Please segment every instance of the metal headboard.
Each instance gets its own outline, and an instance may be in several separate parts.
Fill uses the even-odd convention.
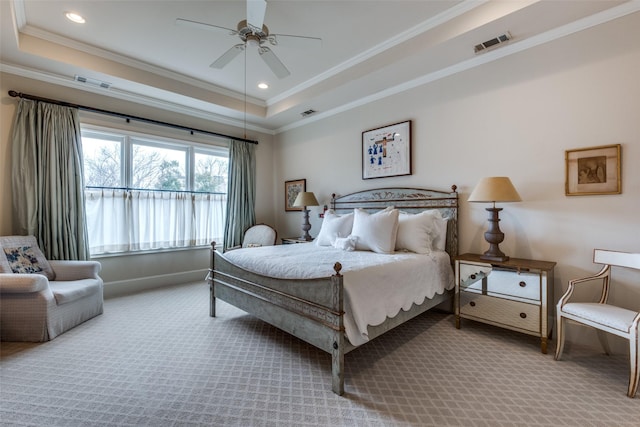
[[[458,213],[458,199],[457,186],[453,185],[450,193],[436,190],[413,188],[402,188],[398,187],[374,189],[361,191],[342,196],[332,195],[331,206],[334,211],[339,214],[349,213],[355,208],[362,208],[369,212],[374,212],[392,206],[409,213],[416,213],[430,209],[439,210],[443,217],[448,220],[446,250],[452,260],[458,255],[458,235],[457,231]]]

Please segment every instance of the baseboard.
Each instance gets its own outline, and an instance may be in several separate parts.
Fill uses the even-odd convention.
[[[123,296],[166,286],[202,281],[204,284],[206,275],[208,271],[207,269],[200,269],[198,270],[186,271],[175,273],[143,277],[117,281],[107,282],[104,285],[104,297],[105,299]]]

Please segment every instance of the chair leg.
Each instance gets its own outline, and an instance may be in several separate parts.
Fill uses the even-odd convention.
[[[599,330],[596,330],[598,337],[600,343],[606,355],[611,355],[612,353],[608,344],[607,335],[607,333],[603,331],[598,329]]]
[[[637,331],[636,334],[632,334],[630,338],[630,375],[628,391],[628,397],[633,398],[636,394],[640,380],[640,372],[638,364],[638,357],[640,356],[638,352],[638,342]]]
[[[564,340],[563,317],[558,313],[556,322],[557,324],[557,340],[556,347],[555,360],[560,360],[563,352],[564,346]]]

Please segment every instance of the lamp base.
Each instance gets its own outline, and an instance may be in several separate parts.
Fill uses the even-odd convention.
[[[511,258],[510,257],[503,254],[502,256],[492,255],[494,254],[488,254],[489,251],[486,252],[478,258],[488,261],[504,262],[509,260]]]
[[[506,261],[510,258],[500,250],[498,245],[504,240],[504,236],[499,227],[499,212],[503,209],[493,207],[485,209],[489,212],[489,229],[484,233],[485,240],[489,243],[490,247],[480,258],[484,260],[502,262]]]
[[[304,233],[299,239],[300,240],[308,241],[312,241],[313,237],[309,234],[309,230],[311,229],[311,225],[309,221],[309,211],[306,207],[303,207],[303,213],[304,211],[302,229]]]

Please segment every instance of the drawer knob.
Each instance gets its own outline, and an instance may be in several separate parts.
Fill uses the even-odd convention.
[[[520,317],[523,319],[525,319],[527,317],[526,313],[520,313]]]
[[[524,288],[525,286],[526,288],[526,282],[522,281],[520,281],[519,284],[519,286]]]
[[[471,301],[469,304],[470,306],[475,307],[476,304],[475,301]]]

